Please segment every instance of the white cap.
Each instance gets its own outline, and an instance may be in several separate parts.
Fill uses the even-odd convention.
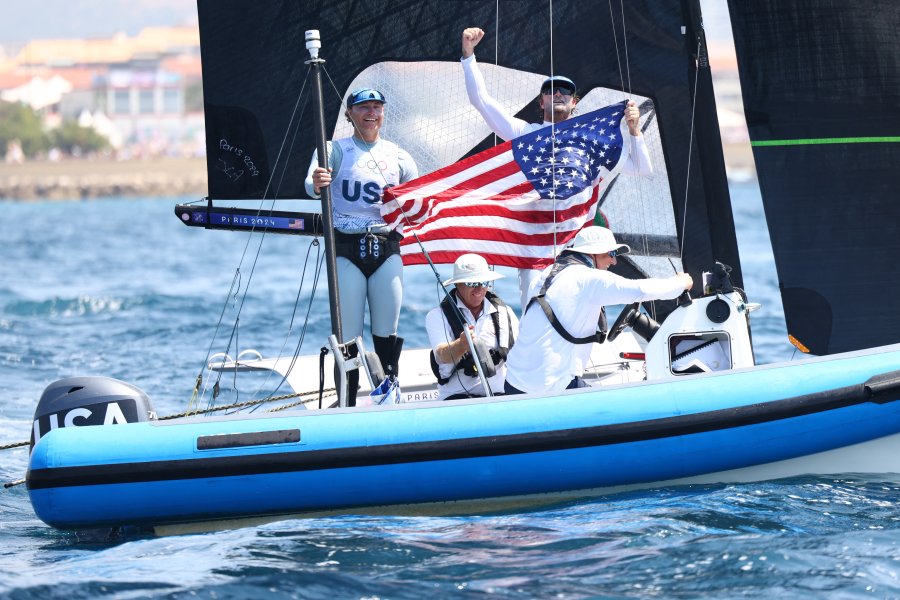
[[[589,226],[579,231],[577,235],[571,240],[564,249],[587,254],[602,254],[614,250],[619,254],[626,254],[630,252],[630,247],[625,244],[619,244],[610,230],[606,228],[598,226]]]
[[[487,261],[479,255],[470,253],[459,256],[456,260],[454,264],[453,276],[442,283],[445,285],[470,282],[484,282],[496,280],[505,276],[489,269]]]

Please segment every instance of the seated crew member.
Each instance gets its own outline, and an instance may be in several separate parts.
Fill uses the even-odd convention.
[[[444,285],[455,284],[449,295],[455,304],[457,313],[446,296],[438,308],[433,309],[426,315],[426,329],[432,349],[432,369],[439,381],[439,398],[445,400],[487,396],[480,379],[473,369],[474,363],[466,335],[483,342],[490,350],[490,359],[496,367],[496,374],[487,380],[493,394],[502,394],[506,369],[505,358],[518,333],[518,320],[513,311],[497,296],[486,288],[490,282],[504,276],[491,270],[484,258],[475,254],[463,254],[455,261],[453,275]],[[465,320],[465,325],[459,322],[460,313]]]
[[[567,77],[555,76],[546,78],[541,87],[538,102],[543,123],[529,123],[510,114],[489,94],[475,57],[474,50],[486,33],[480,28],[472,27],[462,31],[462,64],[468,98],[473,107],[477,109],[488,126],[497,136],[506,141],[568,119],[574,115],[575,107],[579,99],[575,83]],[[634,101],[629,101],[625,116],[630,135],[630,143],[626,143],[624,148],[629,157],[622,168],[623,173],[646,175],[652,174],[652,164],[640,127],[640,112]],[[523,312],[530,297],[528,292],[534,279],[541,273],[537,269],[519,269],[518,280]],[[586,202],[593,193],[593,187],[588,187],[581,194]],[[596,212],[590,211],[584,223],[593,222]]]
[[[606,334],[605,304],[626,304],[639,301],[675,298],[694,284],[690,275],[681,272],[669,278],[627,279],[606,270],[617,262],[616,256],[630,252],[628,245],[617,243],[611,231],[600,226],[591,226],[581,230],[557,258],[554,264],[546,268],[532,287],[532,298],[521,321],[520,336],[508,357],[505,390],[507,394],[525,393],[544,394],[585,386],[582,376],[590,358],[593,342],[603,343]]]
[[[396,336],[402,298],[402,262],[398,246],[403,234],[398,230],[391,231],[380,216],[383,188],[408,181],[418,176],[417,166],[409,154],[398,146],[380,137],[385,113],[385,97],[377,90],[366,88],[351,93],[346,101],[346,117],[354,126],[353,136],[326,143],[329,168],[318,167],[317,151],[313,155],[305,183],[307,192],[313,197],[318,197],[323,186],[332,186],[333,221],[335,229],[337,277],[341,303],[341,326],[345,341],[362,335],[365,305],[368,300],[374,350],[388,375],[396,378],[403,339]],[[349,375],[350,392],[347,405],[354,406],[359,371],[351,371]]]

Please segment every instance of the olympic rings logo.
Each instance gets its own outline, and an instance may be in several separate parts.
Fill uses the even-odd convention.
[[[356,164],[357,168],[366,169],[373,173],[381,173],[387,171],[387,163],[384,161],[376,161],[373,159],[360,158]]]

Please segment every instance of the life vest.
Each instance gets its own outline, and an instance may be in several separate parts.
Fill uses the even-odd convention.
[[[526,312],[535,302],[540,306],[554,330],[564,339],[570,343],[575,344],[603,343],[606,339],[608,327],[606,318],[605,307],[601,307],[596,333],[585,337],[575,337],[562,326],[549,303],[545,297],[548,289],[557,275],[567,267],[578,265],[594,267],[589,263],[590,258],[579,252],[563,252],[556,260],[538,294],[531,298],[526,308]]]
[[[506,360],[509,350],[514,345],[514,340],[509,313],[505,303],[493,292],[488,291],[485,298],[496,310],[490,313],[496,338],[497,347],[489,350],[493,364],[498,367]],[[457,298],[457,290],[453,289],[441,302],[440,307],[446,321],[449,325],[454,339],[458,339],[464,329],[459,308],[455,306]],[[461,369],[468,375],[474,376],[474,358],[470,353],[461,359],[453,368],[450,374],[445,378],[440,375],[440,369],[433,350],[430,354],[430,361],[432,370],[440,385],[445,385],[456,372]],[[500,315],[502,311],[507,317],[507,329],[508,335],[506,340],[500,340]]]

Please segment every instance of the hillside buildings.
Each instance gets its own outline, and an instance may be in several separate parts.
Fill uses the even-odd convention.
[[[84,126],[91,126],[109,139],[118,157],[125,158],[148,156],[197,156],[205,153],[199,37],[196,27],[148,27],[132,38],[123,34],[106,39],[34,40],[15,51],[0,52],[0,100],[25,103],[40,113],[46,129],[52,129],[66,119],[74,119]]]

